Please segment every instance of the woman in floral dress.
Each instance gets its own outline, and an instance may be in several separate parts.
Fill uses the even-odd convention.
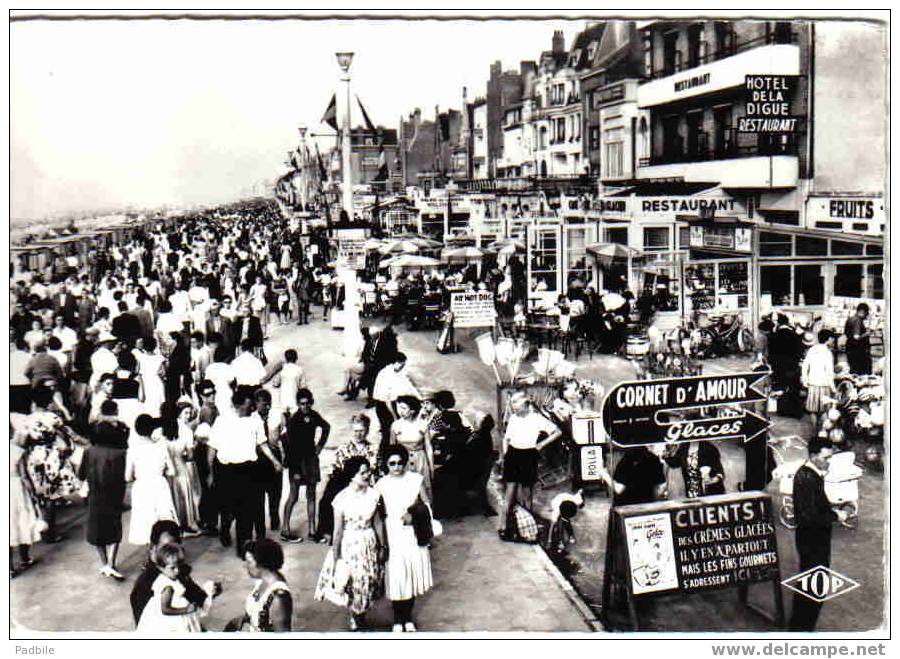
[[[65,426],[61,417],[51,410],[53,391],[40,386],[34,393],[34,411],[24,419],[29,445],[26,461],[27,472],[48,526],[45,541],[52,543],[63,539],[55,531],[55,508],[68,498],[79,492],[82,482],[78,479],[73,457],[77,450],[85,442]]]
[[[317,526],[317,532],[324,542],[330,542],[333,528],[333,514],[332,503],[334,499],[349,483],[350,479],[345,472],[344,468],[348,460],[355,456],[360,456],[366,458],[372,470],[377,463],[378,453],[378,445],[368,441],[369,430],[371,423],[369,417],[363,414],[358,414],[351,419],[352,435],[351,441],[340,446],[336,451],[331,474],[323,492],[319,505],[319,520]]]
[[[349,624],[351,632],[358,630],[366,612],[383,594],[383,566],[384,550],[386,546],[383,523],[378,508],[379,495],[370,485],[370,467],[366,457],[354,456],[345,462],[344,471],[351,478],[350,483],[333,501],[335,525],[333,545],[326,556],[319,578],[314,596],[317,601],[328,599],[334,603],[345,602],[350,614]]]

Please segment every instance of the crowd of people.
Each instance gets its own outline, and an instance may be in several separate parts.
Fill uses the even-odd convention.
[[[480,493],[475,506],[486,506],[483,495],[493,449],[490,417],[469,421],[457,411],[451,391],[424,391],[409,376],[390,321],[348,332],[344,399],[366,394],[367,409],[352,418],[353,437],[337,446],[331,470],[324,474],[319,457],[329,440],[332,426],[319,412],[297,348],[266,355],[267,339],[277,325],[310,323],[313,304],[327,317],[331,306],[343,303],[341,286],[325,265],[328,251],[305,246],[298,227],[263,205],[229,220],[198,217],[171,227],[145,228],[86,262],[52,260],[45,272],[12,267],[10,335],[10,467],[11,495],[10,578],[18,576],[33,564],[32,544],[62,541],[56,513],[83,498],[86,503],[85,540],[96,549],[100,577],[126,581],[117,564],[121,542],[148,549],[147,560],[131,592],[136,629],[148,633],[200,631],[220,584],[192,582],[181,540],[206,534],[233,548],[256,585],[247,598],[244,615],[230,622],[227,629],[259,631],[291,629],[292,594],[282,573],[284,546],[304,542],[292,513],[305,488],[307,540],[331,545],[314,596],[348,608],[350,629],[359,629],[370,606],[384,595],[394,604],[394,631],[414,631],[413,601],[432,587],[429,542],[419,540],[428,519],[462,513],[460,492]]]
[[[296,347],[276,356],[266,343],[276,326],[308,324],[346,303],[343,283],[328,267],[328,244],[301,234],[300,227],[264,205],[244,210],[232,218],[198,217],[175,225],[148,227],[84,262],[55,258],[43,272],[14,265],[10,288],[10,577],[16,577],[33,565],[32,545],[62,541],[56,514],[79,499],[86,500],[85,539],[96,550],[101,577],[125,582],[117,562],[122,541],[147,550],[147,558],[130,597],[136,628],[145,633],[199,632],[221,585],[192,582],[181,540],[206,534],[233,548],[254,582],[242,615],[230,621],[226,630],[290,631],[294,597],[282,571],[285,547],[307,541],[330,545],[313,597],[347,608],[350,630],[362,629],[370,607],[385,595],[393,604],[394,631],[414,631],[413,603],[433,586],[429,549],[432,519],[490,511],[485,494],[494,459],[493,418],[485,413],[466,419],[450,390],[427,390],[411,376],[394,327],[401,318],[417,323],[420,305],[432,299],[447,307],[450,292],[459,287],[494,291],[501,312],[516,322],[522,306],[517,257],[512,257],[505,275],[490,267],[480,276],[469,267],[442,277],[393,277],[384,282],[384,319],[344,327],[341,396],[350,402],[364,396],[365,410],[353,415],[351,436],[338,442],[329,471],[319,463],[333,427],[315,408],[314,377],[309,378]],[[552,408],[539,410],[523,391],[512,394],[500,454],[505,492],[498,525],[501,540],[521,540],[517,512],[531,507],[540,453],[571,431],[566,421],[586,407],[573,382],[563,385]],[[822,329],[811,346],[781,314],[760,325],[760,368],[772,367],[772,386],[797,397],[818,431],[837,391],[833,333]],[[613,473],[600,473],[619,504],[651,501],[664,495],[667,467],[681,472],[688,497],[724,492],[726,475],[714,445],[695,442],[663,455],[644,449],[626,452]],[[621,350],[634,301],[628,293],[613,310],[592,288],[573,286],[553,307],[560,323],[595,340],[604,352]],[[872,371],[863,304],[844,332],[848,371],[864,374]],[[302,488],[306,504],[305,538],[293,515]],[[752,476],[748,467],[746,487],[764,488],[767,475]]]

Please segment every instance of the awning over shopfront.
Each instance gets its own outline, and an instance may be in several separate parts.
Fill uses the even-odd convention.
[[[611,197],[627,197],[631,196],[644,197],[671,196],[689,196],[718,187],[718,183],[714,182],[703,183],[699,182],[669,181],[641,181],[632,187],[607,195]]]

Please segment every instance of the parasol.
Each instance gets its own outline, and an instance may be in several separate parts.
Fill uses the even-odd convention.
[[[641,256],[642,253],[638,250],[628,246],[617,243],[594,243],[586,246],[585,250],[590,253],[595,255],[604,267],[609,267],[614,260],[628,260],[630,265],[631,259]]]
[[[422,250],[433,250],[439,248],[441,243],[423,238],[405,238],[403,239],[394,239],[384,244],[379,248],[379,252],[384,255],[402,253],[417,253]]]
[[[430,257],[413,254],[400,254],[400,255],[384,259],[379,262],[379,268],[432,267],[440,265],[440,260]]]
[[[511,255],[517,252],[526,252],[526,247],[522,242],[514,239],[501,239],[493,242],[488,245],[488,250],[504,255]]]
[[[375,238],[370,238],[365,241],[364,247],[366,251],[373,251],[380,248],[385,244],[383,240]]]
[[[611,311],[621,308],[626,302],[625,298],[617,293],[608,293],[602,297],[602,302],[606,310]]]
[[[465,262],[473,260],[479,260],[483,257],[484,252],[478,248],[473,246],[460,247],[442,250],[441,260],[445,262],[461,261]]]

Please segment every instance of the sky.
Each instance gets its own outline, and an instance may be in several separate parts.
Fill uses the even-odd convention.
[[[429,20],[359,21],[143,21],[13,22],[10,26],[10,114],[11,218],[17,220],[102,209],[180,207],[224,202],[242,197],[258,182],[275,178],[285,171],[285,153],[298,143],[297,125],[306,124],[310,131],[330,132],[320,121],[333,92],[341,88],[335,51],[353,50],[352,85],[375,123],[396,128],[400,117],[420,107],[425,118],[433,118],[434,106],[460,108],[463,85],[471,97],[484,94],[491,61],[501,60],[505,69],[518,69],[519,60],[536,60],[550,45],[554,29],[564,30],[567,49],[585,21],[439,21]],[[362,120],[354,107],[354,124]]]

